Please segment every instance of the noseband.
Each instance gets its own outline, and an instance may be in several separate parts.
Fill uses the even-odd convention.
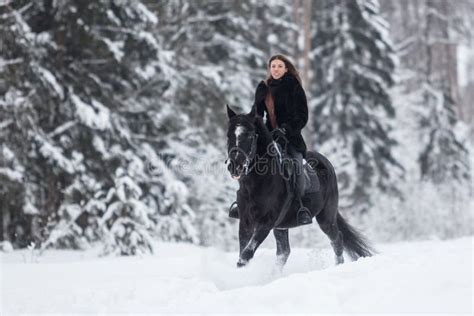
[[[228,154],[228,157],[225,162],[227,166],[228,164],[230,159],[230,155],[234,150],[237,151],[242,152],[245,156],[245,161],[244,166],[243,166],[245,170],[244,175],[248,175],[248,173],[252,171],[256,164],[255,158],[257,149],[257,144],[258,134],[254,134],[256,135],[252,136],[252,141],[250,151],[248,154],[244,152],[239,148],[235,148],[235,147],[230,150]],[[252,161],[254,162],[251,167],[250,164],[253,162]]]

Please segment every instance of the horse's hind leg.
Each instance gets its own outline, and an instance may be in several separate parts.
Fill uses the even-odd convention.
[[[276,251],[277,259],[277,265],[281,270],[283,267],[286,263],[291,251],[290,249],[289,238],[288,230],[287,229],[285,230],[273,229],[273,232],[276,240],[277,252]]]
[[[325,209],[321,213],[316,216],[317,221],[320,227],[323,231],[329,238],[331,242],[331,245],[335,253],[336,259],[336,264],[340,264],[344,263],[343,252],[343,238],[342,234],[339,229],[337,223],[335,216],[332,216],[329,220]],[[332,219],[334,217],[333,221]]]

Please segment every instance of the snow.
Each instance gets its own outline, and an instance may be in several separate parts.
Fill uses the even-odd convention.
[[[48,159],[52,162],[57,164],[61,168],[70,174],[73,174],[75,169],[73,163],[64,155],[61,147],[55,146],[47,139],[39,135],[34,135],[35,139],[40,146],[39,150],[42,156]]]
[[[474,49],[472,49],[472,46],[468,46],[461,44],[457,51],[457,57],[458,61],[457,65],[457,69],[459,84],[461,87],[465,87],[468,83],[474,80],[474,76],[470,70],[473,67],[469,64],[473,64],[474,56]]]
[[[138,3],[137,5],[136,3],[136,8],[139,14],[141,14],[143,19],[153,24],[157,24],[158,23],[158,19],[156,15],[152,12],[144,5],[142,3]]]
[[[211,312],[230,313],[372,313],[457,313],[472,314],[472,255],[473,237],[447,241],[431,241],[378,245],[379,254],[374,257],[362,259],[339,266],[333,266],[333,253],[329,246],[313,249],[293,249],[287,265],[281,274],[274,268],[275,250],[267,248],[258,250],[255,258],[247,268],[236,269],[237,253],[174,243],[156,243],[155,255],[139,257],[108,257],[98,258],[94,249],[85,252],[63,251],[47,251],[41,256],[31,250],[15,251],[1,254],[2,314],[17,313],[135,313],[147,312],[160,313],[207,313]]]
[[[13,65],[24,62],[24,61],[22,58],[18,58],[10,60],[6,60],[2,58],[0,58],[0,70],[4,70],[2,69],[9,65]]]
[[[121,24],[120,19],[115,15],[113,11],[109,9],[110,10],[106,10],[107,17],[109,18],[111,22],[112,22],[116,25],[120,26]]]
[[[124,50],[123,52],[124,44],[126,44],[122,41],[112,41],[107,38],[102,38],[102,39],[107,46],[114,57],[118,62],[121,62],[123,57],[125,54]]]
[[[155,66],[151,65],[147,65],[143,68],[138,67],[136,69],[135,67],[135,72],[139,75],[145,80],[148,80],[152,78],[156,75],[156,70]]]
[[[9,168],[6,168],[0,167],[0,175],[2,175],[6,176],[9,180],[17,182],[21,182],[23,178],[23,173]]]
[[[54,90],[61,99],[65,98],[64,97],[64,94],[63,89],[60,85],[56,79],[56,77],[48,70],[44,68],[40,67],[38,67],[38,70],[45,80],[52,86]]]
[[[138,37],[139,38],[145,40],[147,43],[149,45],[157,50],[161,49],[160,48],[160,46],[156,39],[153,35],[152,33],[144,31],[139,31],[137,35]]]
[[[71,100],[76,108],[76,113],[80,121],[91,128],[102,130],[109,129],[111,128],[110,115],[110,110],[105,106],[96,100],[92,100],[92,105],[90,105],[81,100],[81,98],[76,95],[72,93],[71,96]]]

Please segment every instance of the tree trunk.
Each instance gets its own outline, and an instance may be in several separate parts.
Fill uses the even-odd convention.
[[[312,4],[312,0],[304,0],[304,46],[303,59],[304,63],[303,74],[303,83],[305,88],[308,88],[310,85],[310,77],[309,73],[311,68],[309,57],[309,55],[311,48],[311,22]]]
[[[7,205],[7,199],[5,195],[3,195],[1,200],[0,207],[0,211],[2,215],[1,218],[1,240],[4,241],[10,241],[9,231],[8,227],[9,228],[11,220],[10,212]]]
[[[295,59],[295,63],[298,64],[297,57],[298,59],[299,53],[299,49],[298,42],[299,44],[300,26],[300,15],[299,17],[300,0],[293,0],[293,16],[294,22],[297,27],[294,33],[294,44],[295,42],[294,48],[294,52],[293,54]]]

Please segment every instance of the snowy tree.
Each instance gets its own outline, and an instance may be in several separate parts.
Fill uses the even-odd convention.
[[[299,54],[299,49],[297,44],[297,40],[300,34],[300,30],[298,29],[298,25],[293,16],[301,12],[293,12],[299,9],[293,7],[292,1],[282,0],[277,0],[266,2],[253,0],[250,4],[253,9],[251,12],[249,23],[256,29],[261,31],[255,33],[256,43],[265,53],[264,60],[277,53],[282,54],[296,58]],[[263,65],[263,71],[266,65]]]
[[[153,225],[151,218],[155,211],[140,200],[143,194],[142,190],[136,182],[120,168],[116,172],[116,180],[115,187],[110,189],[107,195],[108,207],[101,219],[100,224],[106,232],[106,244],[104,250],[106,254],[113,253],[123,255],[133,255],[153,252],[152,239],[148,231]]]
[[[266,58],[262,50],[255,44],[257,38],[254,15],[256,9],[250,5],[251,1],[160,1],[151,4],[160,19],[156,30],[163,38],[164,47],[174,58],[173,80],[166,96],[169,100],[171,114],[179,112],[182,117],[172,116],[167,125],[172,131],[167,138],[173,149],[169,149],[164,153],[172,160],[180,179],[187,184],[192,200],[193,207],[197,208],[196,216],[201,228],[201,242],[207,244],[218,242],[227,245],[228,242],[214,236],[227,236],[233,240],[236,225],[227,218],[227,210],[230,204],[235,198],[236,184],[231,181],[226,171],[216,166],[224,166],[227,119],[224,105],[228,103],[242,111],[249,110],[253,100],[254,90],[258,81],[264,78]],[[193,168],[178,168],[186,164]],[[215,170],[223,171],[216,175]]]
[[[225,124],[224,107],[225,102],[248,110],[252,101],[254,87],[264,68],[265,57],[261,50],[254,48],[255,37],[252,26],[247,19],[251,13],[251,8],[248,1],[227,1],[223,2],[205,1],[161,1],[157,8],[160,21],[158,30],[164,37],[165,48],[175,52],[177,66],[180,71],[179,92],[175,94],[176,98],[175,102],[177,106],[181,108],[185,106],[193,121],[206,128],[219,124],[222,128]],[[204,111],[196,104],[207,104]]]
[[[443,239],[472,233],[473,228],[468,219],[473,216],[469,203],[470,187],[465,180],[470,175],[469,156],[468,127],[459,120],[458,103],[457,45],[469,39],[465,21],[473,7],[466,1],[409,1],[403,0],[395,2],[382,1],[384,14],[393,26],[392,31],[396,50],[400,60],[397,75],[399,79],[397,85],[391,92],[397,112],[395,137],[400,144],[396,151],[396,156],[406,169],[406,180],[402,190],[405,199],[402,203],[386,198],[381,202],[385,207],[380,209],[381,216],[372,223],[372,227],[380,227],[380,221],[386,223],[384,231],[376,234],[385,238],[400,239],[437,236]]]
[[[460,1],[455,4],[448,1],[438,1],[426,0],[415,3],[404,1],[394,4],[385,3],[385,13],[393,23],[401,24],[394,33],[402,65],[401,75],[403,79],[400,84],[406,97],[400,106],[408,107],[406,115],[415,119],[413,133],[418,134],[418,156],[415,160],[419,162],[419,177],[427,180],[431,180],[438,184],[455,179],[460,180],[469,178],[467,138],[466,132],[467,128],[459,119],[462,113],[459,109],[459,93],[457,55],[457,49],[460,44],[471,39],[472,33],[469,29],[467,17],[474,7],[466,1]]]
[[[288,55],[302,73],[311,113],[305,137],[310,147],[324,153],[335,164],[341,191],[341,206],[350,209],[357,215],[372,207],[381,216],[372,216],[369,222],[374,227],[387,228],[378,235],[410,238],[410,234],[452,236],[456,231],[442,223],[454,213],[459,234],[468,231],[464,201],[467,195],[453,189],[470,177],[468,127],[459,120],[469,112],[461,108],[457,75],[456,49],[471,34],[468,14],[474,9],[469,1],[381,1],[383,12],[392,24],[390,31],[397,45],[391,45],[388,35],[389,25],[381,17],[376,0],[273,0],[269,1],[107,0],[90,1],[68,0],[9,0],[0,2],[0,198],[1,238],[12,242],[15,247],[27,247],[32,241],[42,247],[85,248],[95,241],[103,242],[105,254],[140,254],[152,251],[152,239],[236,248],[237,222],[227,218],[227,209],[235,197],[237,183],[231,180],[225,167],[226,102],[242,112],[250,109],[257,83],[266,76],[266,63],[271,54],[280,53]],[[435,223],[429,230],[416,222],[419,218]],[[401,188],[406,200],[389,198]],[[314,242],[304,233],[294,236],[295,241],[303,236],[308,243]],[[430,210],[431,200],[441,207]],[[407,170],[404,183],[400,166]],[[396,54],[400,57],[401,67],[396,67]]]
[[[435,183],[442,183],[454,180],[458,180],[461,183],[467,184],[470,179],[469,150],[468,145],[468,131],[464,124],[457,119],[454,110],[454,103],[447,93],[435,89],[431,86],[427,84],[423,89],[423,104],[419,107],[426,107],[427,111],[421,115],[420,130],[422,134],[422,140],[423,148],[419,157],[420,169],[422,178],[431,180]]]
[[[395,112],[388,90],[393,84],[393,74],[396,60],[388,34],[388,23],[380,16],[377,2],[370,0],[358,0],[344,1],[315,1],[315,33],[312,53],[315,57],[316,74],[310,88],[315,97],[310,102],[310,106],[313,110],[313,122],[316,138],[316,149],[328,155],[335,163],[344,206],[351,209],[356,213],[368,210],[372,204],[370,196],[375,188],[387,193],[398,191],[393,181],[400,177],[402,169],[393,156],[392,149],[396,144],[390,133]]]
[[[4,3],[0,7],[3,26],[0,30],[2,39],[2,59],[0,70],[5,81],[5,90],[1,97],[2,122],[7,123],[4,131],[1,135],[4,158],[4,162],[14,167],[21,177],[16,190],[9,190],[4,199],[11,204],[1,210],[3,214],[14,212],[11,229],[8,235],[17,245],[25,246],[30,238],[37,239],[41,238],[41,232],[37,229],[39,222],[45,222],[52,214],[51,210],[58,207],[58,192],[56,188],[59,183],[67,181],[73,169],[73,164],[69,157],[64,156],[63,151],[50,141],[48,135],[54,134],[54,122],[58,120],[57,108],[52,106],[48,100],[54,100],[58,103],[64,94],[56,79],[48,69],[39,63],[40,59],[47,59],[47,48],[50,47],[49,36],[45,34],[37,35],[37,29],[42,27],[36,22],[28,25],[27,18],[35,21],[34,17],[44,15],[46,9],[24,1],[15,2],[18,10],[10,7],[14,4]],[[17,222],[24,222],[20,233],[15,226]]]
[[[422,177],[426,177],[437,183],[453,180],[470,180],[469,156],[466,142],[468,133],[462,131],[462,124],[456,116],[455,111],[457,106],[455,98],[459,92],[457,82],[450,81],[449,68],[446,63],[450,62],[451,45],[448,45],[453,38],[452,32],[449,28],[449,23],[443,16],[450,13],[446,3],[427,1],[427,11],[424,42],[426,46],[426,62],[424,84],[421,88],[423,98],[420,107],[426,109],[420,118],[420,127],[422,131],[422,150],[419,158]]]
[[[136,233],[129,231],[124,235],[134,239],[127,244],[122,239],[120,246],[127,245],[133,247],[144,234],[141,228],[143,216],[130,216],[136,213],[153,210],[153,223],[157,224],[161,209],[157,207],[166,192],[166,182],[151,175],[147,163],[151,143],[156,143],[152,151],[156,154],[168,146],[163,139],[167,132],[162,117],[167,108],[160,108],[155,101],[165,94],[170,85],[167,71],[167,60],[157,37],[151,31],[159,20],[139,1],[22,1],[1,5],[2,30],[2,70],[5,74],[7,91],[1,101],[1,110],[10,125],[7,133],[2,133],[3,141],[14,155],[7,163],[14,165],[15,156],[18,161],[17,171],[25,170],[22,191],[25,200],[15,207],[29,214],[37,214],[30,226],[36,229],[40,239],[50,236],[44,245],[79,245],[99,237],[91,230],[102,222],[104,217],[111,209],[111,203],[123,211],[124,218],[109,216],[106,223],[112,227],[120,227],[113,220],[123,223],[137,220],[136,224],[127,226],[128,230],[138,229]],[[116,200],[104,200],[112,189],[117,190],[124,177],[118,170],[123,170],[142,192],[139,204],[136,196],[120,199],[122,207],[117,206]],[[174,208],[168,208],[162,219],[173,214]],[[72,242],[76,235],[82,242]],[[151,231],[154,225],[145,225]],[[173,207],[182,208],[177,202]]]

